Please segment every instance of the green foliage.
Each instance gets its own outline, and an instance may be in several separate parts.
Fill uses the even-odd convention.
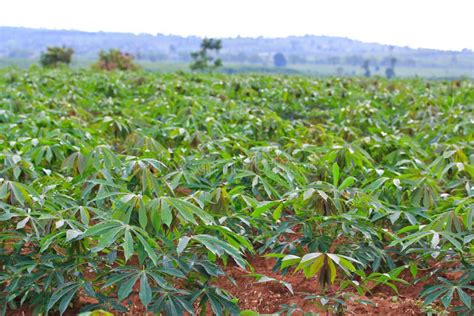
[[[381,285],[387,286],[392,289],[395,293],[399,293],[395,282],[406,285],[410,284],[404,280],[399,278],[400,273],[407,267],[401,266],[385,273],[373,272],[368,275],[363,271],[358,269],[355,273],[360,277],[360,281],[356,281],[348,280],[347,282],[343,283],[341,287],[345,288],[346,284],[353,284],[361,296],[365,296],[367,292],[372,292],[370,287],[375,288]]]
[[[222,48],[222,40],[209,38],[211,39],[204,38],[201,43],[199,51],[191,53],[191,57],[193,61],[190,66],[191,70],[206,71],[211,71],[217,68],[222,66],[222,60],[216,56]]]
[[[130,71],[139,69],[138,65],[134,64],[134,58],[131,54],[121,52],[119,49],[111,49],[108,51],[100,51],[98,60],[94,66],[95,68],[108,71],[117,70],[126,71]]]
[[[473,124],[474,84],[470,81],[449,82],[443,81],[364,79],[313,79],[281,76],[232,76],[201,74],[154,74],[139,72],[106,72],[33,69],[27,72],[11,70],[0,74],[0,303],[4,314],[27,305],[36,313],[67,313],[79,294],[94,299],[94,303],[81,308],[84,313],[97,310],[125,312],[122,302],[135,295],[149,312],[176,315],[195,312],[195,307],[213,314],[239,314],[236,299],[212,284],[215,278],[225,275],[225,265],[235,264],[248,270],[251,256],[267,254],[276,260],[275,272],[303,274],[318,281],[326,293],[312,293],[314,301],[336,312],[344,311],[343,294],[331,293],[331,285],[355,287],[362,295],[372,290],[369,284],[391,287],[395,293],[406,282],[401,273],[409,271],[416,283],[432,265],[449,267],[456,261],[465,278],[445,281],[441,270],[433,271],[431,286],[421,294],[428,307],[436,303],[451,312],[461,306],[469,313],[472,277],[474,194],[472,179],[474,172]],[[278,282],[291,292],[291,285],[256,273],[257,282]],[[293,306],[285,306],[286,310],[298,310]]]
[[[43,67],[56,67],[60,65],[68,65],[71,63],[72,57],[74,50],[63,46],[64,47],[48,47],[46,52],[42,52],[40,58],[40,62]]]
[[[287,255],[282,257],[281,264],[281,268],[284,269],[289,266],[297,264],[295,271],[302,270],[307,278],[314,277],[317,273],[321,288],[326,289],[331,284],[333,284],[336,278],[336,265],[338,267],[347,273],[355,271],[355,268],[351,261],[355,262],[355,260],[345,256],[328,253],[321,253],[310,253],[306,254],[301,258],[295,255]],[[281,256],[276,253],[271,256]]]
[[[420,295],[424,300],[424,304],[429,305],[438,299],[443,305],[444,309],[448,309],[454,297],[458,298],[463,305],[455,307],[455,311],[459,313],[471,314],[473,310],[472,301],[472,292],[474,288],[473,284],[474,280],[474,274],[472,268],[470,271],[466,271],[458,281],[451,281],[442,277],[438,277],[439,284],[426,286]]]

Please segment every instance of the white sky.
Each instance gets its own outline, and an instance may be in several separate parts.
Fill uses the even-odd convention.
[[[21,0],[2,0],[0,6],[0,25],[60,29],[73,29],[89,31],[111,31],[141,33],[209,36],[216,37],[253,36],[278,37],[293,35],[321,35],[342,36],[369,42],[377,42],[404,46],[459,50],[465,48],[474,49],[474,0],[219,0]]]

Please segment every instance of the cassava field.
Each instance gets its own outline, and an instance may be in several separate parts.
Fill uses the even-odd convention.
[[[319,79],[290,76],[123,73],[35,69],[27,70],[0,70],[0,305],[3,315],[68,314],[105,315],[109,313],[135,315],[151,314],[252,315],[275,313],[286,315],[310,315],[320,313],[410,315],[428,313],[472,315],[474,234],[472,228],[474,204],[474,83],[468,80],[452,81],[399,80],[344,78]]]

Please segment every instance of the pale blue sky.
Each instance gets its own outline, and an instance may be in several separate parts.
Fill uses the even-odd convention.
[[[474,49],[474,0],[271,0],[172,0],[166,1],[154,0],[3,0],[0,6],[0,25],[50,28],[57,29],[74,29],[90,31],[112,31],[140,33],[190,35],[223,37],[234,36],[256,36],[276,37],[292,35],[327,35],[348,37],[364,41],[418,47],[459,50],[465,48]]]

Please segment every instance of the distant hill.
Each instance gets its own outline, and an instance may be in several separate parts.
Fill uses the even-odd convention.
[[[410,74],[427,73],[427,70],[448,76],[467,76],[474,77],[474,52],[470,50],[456,51],[443,51],[431,49],[418,49],[363,42],[340,37],[320,36],[309,36],[278,38],[247,38],[243,37],[231,38],[223,38],[223,49],[220,53],[224,63],[261,67],[271,67],[273,63],[273,55],[278,52],[283,53],[288,61],[288,67],[295,67],[299,69],[331,69],[336,72],[345,72],[349,74],[361,74],[364,61],[368,60],[372,74],[383,74],[383,70],[389,65],[391,58],[397,58],[396,66]],[[118,48],[134,55],[137,60],[145,62],[161,62],[188,63],[190,52],[198,49],[201,38],[193,36],[187,37],[157,34],[142,34],[56,30],[4,27],[0,27],[0,59],[9,60],[37,60],[41,52],[48,46],[58,46],[63,45],[71,47],[75,50],[75,57],[84,61],[94,60],[101,49]]]

